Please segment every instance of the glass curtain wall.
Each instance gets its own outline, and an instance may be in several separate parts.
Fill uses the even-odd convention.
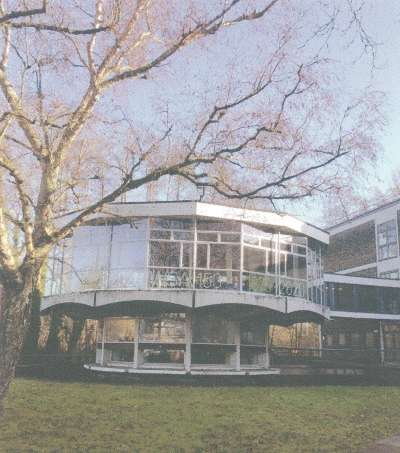
[[[53,254],[48,263],[49,269],[45,295],[100,289],[191,289],[244,291],[303,298],[319,304],[323,303],[323,282],[322,251],[318,243],[303,237],[262,230],[238,221],[223,221],[184,219],[152,218],[119,225],[90,225],[77,228],[74,236],[53,249]]]

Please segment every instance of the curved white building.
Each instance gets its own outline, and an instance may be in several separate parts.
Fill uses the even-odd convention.
[[[311,321],[320,322],[329,317],[329,308],[325,305],[322,258],[328,239],[327,233],[286,214],[235,208],[199,202],[114,203],[76,230],[74,235],[55,248],[49,262],[49,271],[42,306],[42,313],[61,312],[73,318],[82,317],[100,320],[96,363],[85,365],[90,369],[138,373],[217,374],[265,374],[279,372],[269,367],[268,328],[270,324],[290,325],[294,322]]]

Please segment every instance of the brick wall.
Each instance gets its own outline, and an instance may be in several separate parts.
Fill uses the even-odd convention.
[[[376,252],[375,225],[373,220],[340,233],[330,235],[330,244],[326,253],[324,262],[325,266],[325,272],[334,272],[368,264],[377,262]]]
[[[375,266],[370,268],[354,272],[349,273],[345,274],[351,276],[364,277],[378,277],[377,271],[377,267]]]

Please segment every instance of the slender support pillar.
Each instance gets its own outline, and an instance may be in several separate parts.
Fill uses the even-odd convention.
[[[191,364],[191,356],[192,334],[192,320],[190,314],[186,313],[185,322],[185,339],[186,347],[184,355],[184,366],[186,373],[190,372]]]
[[[384,338],[383,325],[382,321],[379,322],[380,330],[379,328],[380,338],[380,342],[381,358],[381,362],[384,363],[385,361],[385,343]]]
[[[105,347],[106,329],[106,321],[105,319],[101,322],[103,323],[102,334],[102,341],[101,358],[101,365],[104,366],[104,353]]]
[[[236,346],[235,363],[235,367],[236,371],[239,371],[241,366],[240,353],[240,348],[241,332],[241,328],[240,321],[235,322],[235,342]]]
[[[136,370],[139,366],[139,343],[140,323],[140,318],[136,316],[135,320],[135,324],[134,341],[134,361],[133,366]]]
[[[320,323],[318,326],[319,342],[319,356],[321,359],[322,355],[322,350],[323,346],[322,339],[322,327]]]
[[[269,343],[269,330],[270,326],[268,325],[266,330],[266,334],[265,338],[266,342],[265,347],[266,345],[265,362],[265,367],[266,369],[270,368],[270,362]]]

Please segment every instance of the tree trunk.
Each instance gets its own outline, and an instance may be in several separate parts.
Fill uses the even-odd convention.
[[[3,402],[8,390],[13,377],[18,360],[22,352],[26,335],[29,325],[32,303],[33,299],[39,290],[40,270],[42,262],[38,259],[28,264],[27,262],[9,278],[3,275],[3,280],[0,286],[0,412],[3,407]]]
[[[67,352],[71,355],[72,355],[77,347],[79,340],[80,339],[85,326],[86,320],[87,319],[74,319],[73,322],[73,326],[69,340],[68,345],[68,350]]]
[[[0,410],[2,409],[3,401],[7,392],[15,371],[16,364],[21,354],[28,326],[29,316],[31,301],[30,295],[33,291],[22,291],[18,294],[14,289],[7,289],[3,287],[0,291]]]
[[[28,330],[25,339],[23,348],[22,355],[30,356],[35,355],[38,351],[38,343],[40,334],[41,324],[40,308],[41,298],[41,294],[39,290],[34,290],[32,294],[32,304]]]
[[[63,326],[63,321],[64,315],[57,313],[52,313],[51,316],[49,332],[44,350],[47,354],[55,354],[61,351],[60,336],[60,332]]]

